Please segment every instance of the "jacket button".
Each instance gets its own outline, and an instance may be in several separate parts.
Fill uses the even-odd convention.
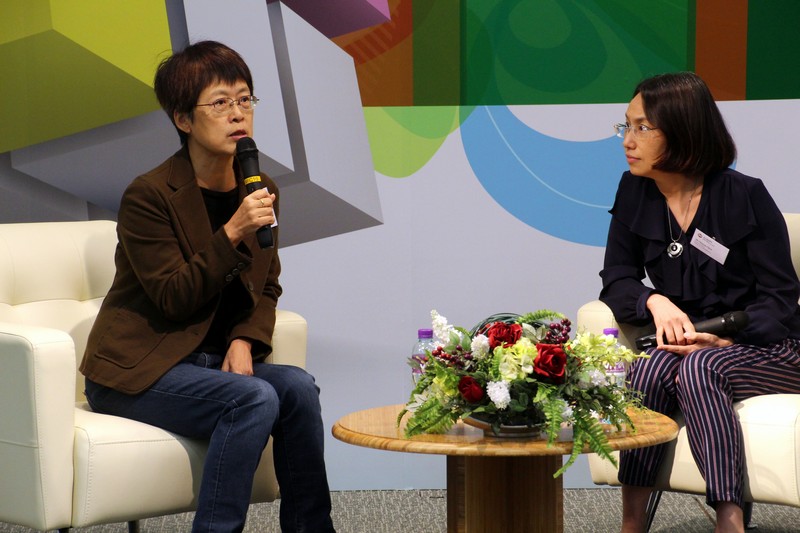
[[[231,282],[234,278],[231,274],[229,274],[225,276],[225,281],[227,282]]]
[[[231,272],[234,276],[238,276],[240,274],[240,270],[236,268],[234,268]]]
[[[240,270],[244,269],[246,265],[242,262],[240,262],[239,264],[238,262],[237,268]]]

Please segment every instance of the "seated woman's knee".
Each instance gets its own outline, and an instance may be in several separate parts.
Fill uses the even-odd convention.
[[[720,356],[720,349],[714,348],[698,350],[686,356],[679,367],[676,383],[683,383],[685,387],[698,382],[698,378],[714,373],[718,373],[722,370],[721,365],[725,356]]]
[[[282,380],[286,385],[280,392],[282,402],[288,401],[300,405],[304,405],[316,408],[319,404],[319,394],[320,390],[315,381],[314,377],[304,369],[292,366],[288,366],[283,369],[282,376]]]
[[[263,380],[250,378],[242,380],[238,387],[239,394],[237,402],[244,404],[261,405],[271,408],[279,404],[279,398],[277,393],[273,386]]]

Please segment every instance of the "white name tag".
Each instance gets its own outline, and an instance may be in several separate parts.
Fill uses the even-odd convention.
[[[696,228],[690,244],[705,254],[719,263],[724,264],[730,249],[713,239],[700,230]]]

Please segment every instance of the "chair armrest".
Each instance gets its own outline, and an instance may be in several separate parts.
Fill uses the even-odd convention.
[[[42,530],[55,529],[70,525],[73,474],[74,409],[76,360],[73,340],[66,332],[49,328],[0,323],[0,423],[0,492],[0,521],[9,521]]]
[[[619,344],[635,350],[635,339],[639,337],[654,332],[653,326],[638,327],[625,324],[619,324],[615,319],[613,313],[609,307],[600,300],[595,300],[585,304],[579,308],[577,315],[577,331],[582,332],[584,331],[599,334],[606,328],[617,328],[619,331]]]
[[[306,368],[307,338],[307,320],[296,312],[278,309],[276,313],[276,321],[272,341],[273,351],[267,361],[277,364],[294,365],[302,368]]]

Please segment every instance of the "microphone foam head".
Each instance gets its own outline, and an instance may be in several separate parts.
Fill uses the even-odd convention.
[[[249,152],[257,152],[256,144],[252,138],[248,137],[243,137],[238,140],[236,144],[236,150],[237,154],[243,154]]]
[[[735,311],[731,313],[731,320],[736,325],[737,331],[742,329],[746,327],[749,323],[749,315],[744,311]]]

